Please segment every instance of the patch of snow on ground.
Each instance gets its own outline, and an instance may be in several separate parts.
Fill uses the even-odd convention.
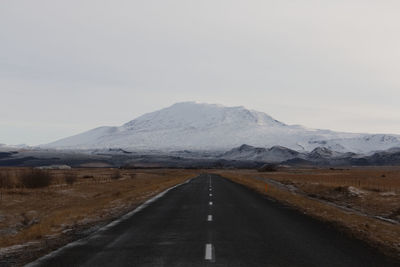
[[[41,243],[37,241],[32,241],[22,244],[14,245],[9,247],[1,248],[0,249],[0,255],[7,254],[5,253],[10,253],[22,250],[26,248],[27,247]]]
[[[356,188],[352,186],[349,186],[348,189],[349,193],[354,196],[361,196],[365,194],[366,192],[360,189]]]
[[[390,191],[388,192],[383,192],[379,194],[382,196],[396,196],[396,192]]]

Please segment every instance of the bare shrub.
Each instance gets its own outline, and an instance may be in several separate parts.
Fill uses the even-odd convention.
[[[278,166],[275,164],[266,164],[264,165],[257,170],[260,172],[276,172],[278,170]]]
[[[111,177],[111,179],[116,180],[122,178],[122,176],[119,170],[115,170],[112,174]]]
[[[92,175],[84,175],[82,178],[86,179],[93,178],[95,177]]]
[[[52,183],[53,177],[49,172],[38,169],[30,169],[32,170],[27,170],[22,173],[20,177],[20,181],[22,186],[26,188],[40,188],[47,187]]]
[[[6,179],[6,175],[5,175],[2,173],[0,173],[0,188],[4,188],[5,187]]]
[[[13,180],[8,173],[0,173],[0,188],[11,188],[15,187],[15,184]]]
[[[69,172],[70,173],[66,173],[64,176],[65,181],[67,184],[72,186],[77,180],[78,179],[76,175],[74,174]]]
[[[114,193],[113,192],[112,196],[117,197],[121,196],[121,191],[118,191]]]

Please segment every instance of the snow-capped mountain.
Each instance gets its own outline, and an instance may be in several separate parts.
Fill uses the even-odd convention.
[[[252,146],[269,148],[275,146],[283,146],[298,151],[311,151],[318,147],[326,147],[333,151],[365,153],[377,150],[384,150],[394,147],[400,147],[400,136],[392,135],[377,135],[346,133],[342,133],[325,130],[309,129],[301,126],[284,124],[264,113],[247,109],[241,106],[237,107],[228,107],[212,104],[202,104],[194,102],[182,102],[154,112],[143,115],[119,127],[101,127],[42,146],[43,147],[65,149],[86,149],[119,148],[131,150],[178,150],[182,149],[199,150],[228,150],[246,143]]]

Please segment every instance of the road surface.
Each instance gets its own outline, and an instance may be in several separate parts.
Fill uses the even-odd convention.
[[[180,266],[184,267],[193,266],[327,266],[396,266],[395,262],[391,262],[385,257],[361,242],[350,238],[323,223],[313,219],[279,203],[273,201],[242,186],[216,175],[203,174],[189,182],[173,189],[135,214],[115,225],[62,249],[35,262],[30,266]]]

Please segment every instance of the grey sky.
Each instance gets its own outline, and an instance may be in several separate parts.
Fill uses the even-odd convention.
[[[400,15],[400,1],[340,0],[336,1],[298,0],[289,1],[181,0],[138,1],[128,0],[34,0],[3,0],[0,6],[0,143],[15,144],[19,143],[36,144],[45,143],[103,125],[120,125],[144,113],[168,106],[176,102],[189,100],[228,105],[241,105],[264,112],[286,123],[343,131],[400,134]]]

